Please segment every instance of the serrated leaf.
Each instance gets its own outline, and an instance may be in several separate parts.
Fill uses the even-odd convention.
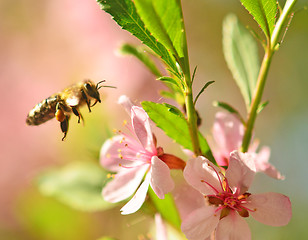
[[[176,63],[175,59],[163,45],[153,37],[149,30],[145,28],[145,26],[139,15],[136,11],[136,9],[133,1],[129,0],[97,0],[103,10],[110,14],[117,23],[124,29],[130,32],[140,40],[146,45],[152,49],[172,70],[178,73],[178,70],[175,63]]]
[[[83,211],[93,211],[104,210],[115,207],[114,204],[104,201],[101,192],[104,185],[107,181],[106,172],[97,165],[93,163],[85,162],[80,163],[73,163],[63,167],[65,168],[50,170],[38,177],[38,186],[41,193],[47,196],[54,197],[63,203],[75,209]]]
[[[191,141],[188,127],[187,122],[183,116],[179,114],[180,110],[176,111],[173,109],[177,107],[172,106],[173,110],[170,111],[171,107],[168,105],[153,102],[145,101],[141,103],[144,110],[145,110],[153,122],[166,133],[166,135],[173,139],[173,140],[181,145],[185,148],[193,151],[193,147]],[[214,158],[206,140],[199,131],[199,141],[201,149],[202,154],[208,158],[211,161],[215,162]]]
[[[259,25],[265,34],[267,36],[270,38],[272,33],[275,26],[275,21],[276,21],[275,17],[277,13],[277,5],[275,0],[241,0],[241,1],[243,5],[249,12],[254,18],[255,20]]]
[[[254,90],[256,85],[260,67],[260,63],[258,53],[258,48],[257,44],[255,40],[251,35],[249,31],[242,25],[234,14],[230,14],[225,17],[223,24],[223,48],[225,59],[230,70],[242,94],[246,104],[247,109],[249,108]]]
[[[164,45],[172,54],[177,56],[177,59],[184,57],[183,47],[184,33],[183,21],[182,16],[180,2],[179,0],[154,0],[134,0],[138,12],[146,27],[153,35],[156,39]]]
[[[172,225],[177,229],[180,229],[181,225],[181,220],[177,209],[173,198],[171,194],[166,194],[164,199],[159,199],[155,193],[152,189],[153,188],[149,188],[148,193],[156,209],[167,222]]]
[[[156,77],[158,77],[162,76],[162,75],[158,69],[153,61],[152,61],[147,52],[146,53],[143,49],[141,50],[137,47],[133,45],[129,44],[123,44],[120,49],[120,52],[123,54],[127,54],[132,55],[139,59]]]

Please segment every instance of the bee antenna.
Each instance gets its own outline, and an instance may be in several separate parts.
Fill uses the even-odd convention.
[[[99,81],[96,85],[96,88],[97,90],[101,88],[101,87],[103,87],[98,85],[104,82],[106,82],[106,80],[101,80],[103,81]]]
[[[117,88],[113,86],[102,86],[104,85],[99,86],[100,83],[106,82],[106,80],[104,80],[99,82],[98,82],[96,86],[97,91],[98,90],[102,87]]]

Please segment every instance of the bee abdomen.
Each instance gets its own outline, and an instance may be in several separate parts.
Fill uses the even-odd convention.
[[[26,123],[29,125],[39,125],[55,117],[56,108],[57,104],[59,101],[59,97],[60,96],[56,95],[48,98],[39,103],[31,110],[27,116]]]

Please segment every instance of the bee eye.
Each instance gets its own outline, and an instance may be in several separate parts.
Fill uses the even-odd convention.
[[[91,91],[92,90],[92,86],[88,83],[87,84],[86,82],[85,87],[88,91]]]

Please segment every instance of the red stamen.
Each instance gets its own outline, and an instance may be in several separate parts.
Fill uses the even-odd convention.
[[[216,174],[220,184],[222,191],[224,191],[223,183],[222,182],[219,174],[214,167],[210,164],[207,165],[212,168]]]
[[[207,184],[209,186],[217,193],[219,193],[219,191],[213,186],[209,183],[204,180],[201,180],[201,182],[203,182]]]

